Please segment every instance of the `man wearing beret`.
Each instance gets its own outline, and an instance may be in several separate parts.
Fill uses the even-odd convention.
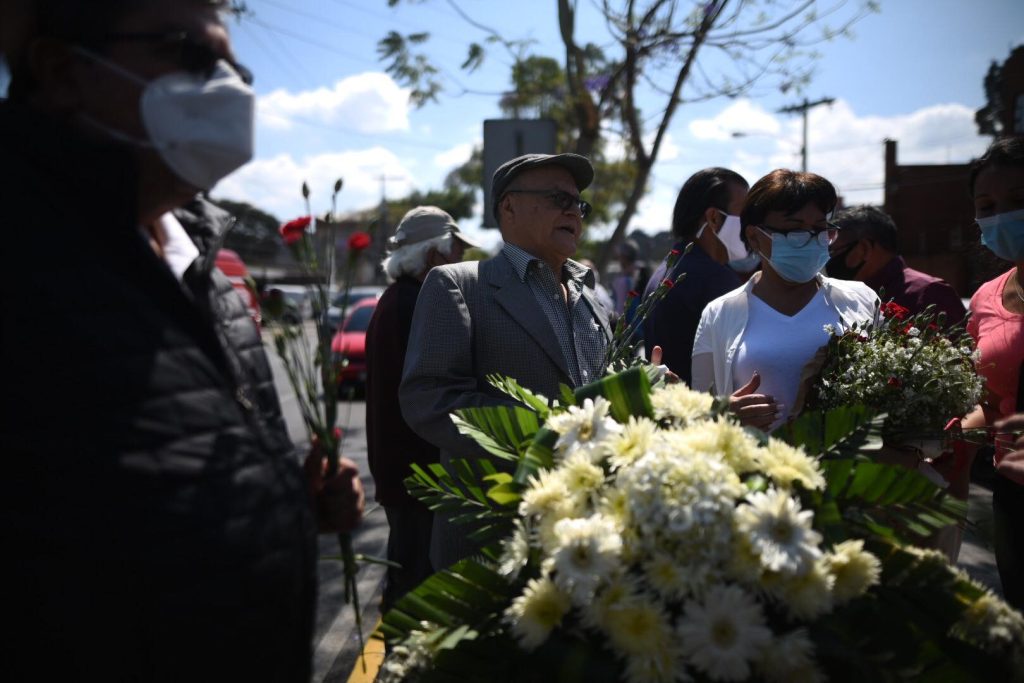
[[[593,168],[586,158],[573,154],[530,154],[513,159],[500,166],[492,178],[493,211],[505,243],[500,253],[485,261],[435,267],[425,279],[416,304],[400,392],[401,412],[414,431],[440,449],[440,462],[489,456],[470,439],[459,434],[449,415],[466,406],[520,405],[490,385],[485,377],[494,374],[512,377],[526,388],[552,399],[558,395],[560,383],[574,388],[601,378],[603,353],[611,335],[606,314],[595,298],[593,273],[573,259],[590,206],[579,195],[593,180]],[[452,526],[443,515],[435,515],[430,557],[435,569],[442,569],[476,551],[465,530]]]
[[[390,283],[376,306],[366,334],[367,370],[366,393],[366,429],[368,460],[375,484],[375,498],[384,508],[389,526],[387,559],[401,566],[388,568],[381,609],[386,612],[400,598],[432,573],[429,552],[433,516],[429,509],[406,491],[403,480],[412,475],[411,463],[423,465],[439,461],[438,448],[415,434],[402,417],[398,403],[398,394],[415,305],[423,281],[432,267],[461,261],[465,248],[479,246],[464,234],[448,213],[435,206],[418,206],[405,214],[388,243],[388,253],[381,266]]]

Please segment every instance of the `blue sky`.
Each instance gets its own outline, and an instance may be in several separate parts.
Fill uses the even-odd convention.
[[[384,175],[388,197],[439,186],[447,172],[465,160],[472,145],[481,143],[483,119],[499,117],[498,96],[509,84],[510,56],[493,46],[483,67],[469,76],[459,70],[468,40],[483,40],[484,34],[461,19],[446,0],[430,0],[388,8],[386,0],[247,0],[255,15],[230,24],[237,56],[255,72],[258,97],[257,159],[215,187],[214,195],[252,202],[285,220],[304,212],[299,189],[304,179],[314,188],[313,209],[318,213],[328,209],[329,188],[339,176],[345,179],[338,210],[362,209],[379,202]],[[884,137],[898,139],[901,163],[963,162],[980,153],[988,141],[976,135],[972,112],[983,104],[982,79],[991,60],[1005,60],[1013,46],[1024,43],[1024,3],[1019,0],[881,0],[881,11],[856,23],[853,36],[818,45],[814,79],[801,95],[785,94],[763,86],[752,97],[680,106],[674,118],[649,190],[631,227],[654,232],[667,228],[676,192],[691,172],[713,164],[732,167],[752,182],[776,166],[799,167],[800,120],[774,111],[803,98],[835,97],[835,105],[814,109],[810,121],[810,169],[831,178],[850,203],[881,202]],[[446,89],[438,103],[413,109],[406,92],[386,75],[376,57],[376,43],[388,30],[431,32],[428,50],[442,68]],[[461,0],[459,5],[478,22],[500,29],[509,38],[532,38],[531,51],[563,60],[557,29],[555,0]],[[608,36],[592,1],[579,2],[577,40],[605,43]],[[484,231],[487,244],[497,242],[496,231]],[[736,130],[751,133],[738,139],[729,134]],[[475,232],[476,218],[463,223]],[[607,232],[595,225],[593,237]]]

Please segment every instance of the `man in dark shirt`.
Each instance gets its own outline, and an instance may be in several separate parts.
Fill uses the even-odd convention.
[[[461,232],[451,216],[437,207],[422,206],[413,209],[404,216],[388,244],[389,254],[382,265],[392,283],[382,295],[367,330],[366,341],[367,362],[366,415],[368,459],[376,487],[376,500],[384,506],[390,529],[387,553],[388,559],[401,565],[401,569],[389,568],[381,606],[385,611],[432,573],[429,553],[433,515],[424,505],[408,494],[402,481],[413,473],[409,465],[439,462],[439,449],[416,435],[401,416],[398,393],[416,300],[425,276],[433,266],[461,261],[465,247],[477,245]]]
[[[898,253],[896,225],[888,214],[875,206],[863,205],[844,210],[836,216],[835,222],[841,229],[837,239],[830,249],[831,258],[826,267],[827,275],[835,278],[862,281],[881,295],[884,300],[891,300],[916,314],[933,304],[935,314],[944,313],[947,326],[959,323],[967,315],[958,293],[947,282],[909,267]]]

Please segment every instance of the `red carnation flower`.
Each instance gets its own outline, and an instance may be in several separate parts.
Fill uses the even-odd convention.
[[[902,386],[902,382],[895,376],[891,376],[887,381],[887,386],[895,388],[899,388]]]
[[[672,249],[670,252],[671,257],[672,256],[678,256],[681,254],[680,250],[676,249]]]
[[[636,290],[630,290],[627,294],[627,298],[631,298],[629,299],[635,298],[639,296],[639,292]]]
[[[674,286],[674,282],[670,279],[669,278],[665,278],[662,282],[661,284],[668,289],[670,289]]]
[[[902,321],[909,315],[910,311],[905,307],[899,305],[893,302],[889,302],[881,305],[881,311],[884,316]]]
[[[353,232],[348,239],[348,249],[352,252],[359,252],[369,247],[371,243],[371,238],[369,234],[365,232]]]
[[[286,245],[291,245],[300,240],[311,222],[311,216],[304,216],[287,222],[279,228],[279,232]]]

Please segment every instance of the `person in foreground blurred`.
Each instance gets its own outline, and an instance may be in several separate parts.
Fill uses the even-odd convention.
[[[366,388],[366,427],[368,462],[374,479],[376,500],[384,507],[389,526],[387,559],[401,566],[388,568],[381,606],[382,612],[389,610],[397,600],[432,574],[429,554],[433,513],[405,490],[404,479],[412,475],[411,464],[425,465],[439,461],[439,449],[416,435],[401,416],[398,394],[416,300],[425,277],[432,267],[461,261],[465,248],[478,246],[460,231],[454,219],[442,209],[432,206],[419,206],[406,213],[388,244],[388,254],[381,265],[390,283],[378,302],[366,332],[367,373]]]
[[[830,277],[864,282],[886,301],[893,301],[916,316],[930,306],[935,315],[943,313],[946,328],[961,323],[967,313],[957,292],[945,281],[909,267],[899,254],[897,228],[892,218],[878,207],[863,205],[841,210],[833,221],[841,229],[835,242],[830,249],[830,258],[825,271]]]
[[[0,437],[7,465],[0,494],[7,566],[2,603],[15,628],[8,631],[2,668],[9,680],[57,679],[306,681],[310,676],[316,588],[316,530],[349,530],[361,517],[362,495],[354,465],[345,462],[338,475],[325,481],[322,462],[311,459],[305,479],[287,433],[259,334],[242,301],[213,263],[230,218],[194,196],[246,162],[252,154],[253,95],[245,68],[235,62],[218,3],[198,0],[39,0],[2,5],[26,30],[1,46],[12,69],[9,101],[0,104],[0,212],[9,258],[2,272],[0,354],[4,384]]]
[[[691,362],[694,338],[703,310],[709,302],[739,286],[742,280],[726,263],[746,257],[747,249],[742,240],[739,215],[749,186],[740,175],[728,169],[715,167],[701,170],[689,178],[680,190],[673,212],[672,231],[677,241],[673,248],[682,252],[688,243],[693,242],[692,250],[680,258],[671,273],[666,272],[666,261],[662,261],[650,279],[644,296],[649,295],[666,277],[674,281],[682,272],[687,274],[649,314],[644,323],[645,354],[650,361],[655,345],[662,348],[662,362],[686,384],[691,385]]]
[[[993,487],[994,541],[996,558],[1006,600],[1017,609],[1024,609],[1024,479],[1020,475],[1020,454],[1008,459],[1009,451],[1020,448],[1008,432],[1020,432],[1020,418],[1002,423],[998,422],[1024,409],[1024,391],[1021,380],[1024,369],[1024,136],[998,140],[971,166],[970,191],[974,201],[976,221],[980,227],[982,244],[1000,258],[1014,265],[1005,273],[982,285],[972,297],[968,331],[976,339],[980,356],[978,371],[986,378],[987,394],[978,409],[963,420],[964,429],[993,425],[996,430],[995,468],[996,475]]]
[[[838,201],[835,189],[828,180],[815,174],[779,169],[758,180],[748,193],[740,218],[746,245],[761,257],[763,266],[745,285],[714,300],[704,309],[695,337],[692,364],[693,388],[708,390],[719,396],[729,396],[730,408],[743,424],[771,431],[791,417],[805,366],[828,340],[826,324],[842,331],[855,322],[871,321],[877,296],[863,283],[823,277],[820,272],[829,258],[829,245],[835,240],[839,230],[828,221]]]

